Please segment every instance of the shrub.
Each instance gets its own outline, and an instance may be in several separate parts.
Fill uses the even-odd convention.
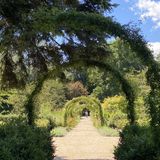
[[[159,160],[157,159],[156,158],[156,150],[154,147],[152,140],[152,136],[151,131],[149,127],[140,127],[136,125],[132,126],[129,126],[125,127],[123,131],[120,134],[120,140],[119,144],[114,153],[116,160]]]
[[[147,113],[147,107],[145,106],[145,102],[143,97],[138,97],[135,102],[135,106],[137,106],[135,108],[137,119],[138,124],[142,126],[149,125],[149,122],[150,118],[148,114]]]
[[[55,110],[52,112],[52,116],[50,118],[53,120],[56,127],[60,126],[64,126],[64,109],[58,109],[60,110]]]
[[[127,102],[125,98],[126,97],[120,96],[113,96],[115,97],[111,97],[104,99],[104,101],[102,104],[102,106],[104,114],[105,124],[110,127],[115,127],[121,129],[128,123],[127,116],[126,112]],[[137,97],[135,101],[135,105],[136,119],[138,124],[142,126],[148,125],[149,123],[149,115],[147,114],[147,110],[145,106],[145,102],[143,97]]]
[[[0,114],[0,121],[7,122],[11,122],[11,121],[19,118],[19,116],[15,114],[5,114],[7,115]]]
[[[0,113],[7,114],[12,113],[10,114],[14,114],[21,115],[24,111],[24,105],[27,98],[27,90],[28,92],[27,88],[25,91],[20,89],[19,90],[13,89],[9,89],[11,90],[4,91],[0,91]],[[27,87],[29,87],[28,85]]]
[[[112,97],[104,99],[104,101],[102,105],[104,116],[105,123],[107,126],[121,129],[126,125],[128,121],[127,122],[127,118],[126,109],[127,103],[124,97],[122,96],[115,96],[113,97]]]
[[[66,123],[68,128],[70,129],[74,127],[78,124],[80,120],[80,116],[77,115],[74,119],[74,117],[70,117],[67,119],[67,123]]]
[[[52,154],[53,156],[53,150],[51,145],[51,141],[49,131],[45,128],[40,128],[27,126],[25,122],[21,119],[19,120],[15,120],[9,123],[5,123],[5,124],[0,126],[0,159],[3,160],[51,160],[53,159]]]
[[[51,126],[50,125],[50,121],[47,119],[46,119],[42,118],[44,119],[40,118],[42,119],[37,119],[35,123],[37,127],[48,128],[48,130]]]
[[[39,116],[40,119],[47,119],[50,123],[51,127],[65,126],[64,125],[64,109],[53,110],[45,109],[45,106],[42,113],[41,111],[41,114]],[[46,107],[47,109],[47,106]]]
[[[104,126],[98,129],[98,130],[101,135],[111,137],[118,137],[119,135],[119,134],[118,130],[112,128],[106,127],[108,126]]]
[[[64,127],[58,127],[54,128],[51,132],[51,135],[57,137],[61,137],[66,135],[67,133],[67,129]]]

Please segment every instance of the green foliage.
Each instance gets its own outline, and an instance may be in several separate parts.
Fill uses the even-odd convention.
[[[57,78],[57,80],[53,79],[49,79],[45,81],[41,91],[38,95],[35,103],[37,110],[37,117],[39,117],[41,119],[46,119],[51,123],[52,127],[59,126],[64,126],[64,105],[66,101],[66,89],[64,83],[60,82]]]
[[[91,116],[93,120],[93,124],[97,127],[102,126],[103,124],[103,115],[101,106],[100,102],[96,99],[92,97],[88,97],[83,96],[75,98],[70,101],[66,103],[65,108],[65,118],[64,116],[65,124],[66,126],[73,127],[76,125],[80,118],[83,110],[84,108],[88,109],[91,113]]]
[[[52,108],[52,111],[49,107],[45,106],[45,107],[41,109],[40,114],[39,114],[37,119],[36,120],[36,125],[38,120],[39,123],[40,121],[40,125],[42,122],[42,126],[44,122],[44,125],[50,127],[48,128],[52,128],[60,126],[64,126],[64,109],[53,110]]]
[[[141,72],[135,73],[134,74],[134,70],[132,71],[131,71],[125,75],[127,80],[128,80],[132,87],[134,91],[136,98],[141,97],[146,98],[148,95],[150,91],[150,87],[147,83],[147,80],[145,75],[146,73],[146,69],[142,70]]]
[[[104,99],[104,102],[102,104],[103,111],[105,122],[105,123],[107,126],[121,129],[128,123],[127,117],[126,113],[127,103],[126,99],[122,96],[113,96],[115,97],[111,97]]]
[[[70,129],[74,128],[80,121],[80,115],[76,116],[76,115],[73,117],[68,117],[67,120],[63,120],[66,121],[64,123],[67,128]]]
[[[52,114],[53,113],[55,109],[62,108],[66,100],[65,93],[65,88],[63,84],[59,82],[58,78],[57,80],[46,79],[48,78],[44,77],[41,82],[39,82],[40,84],[36,86],[34,90],[32,92],[33,95],[29,97],[27,102],[26,106],[33,106],[31,107],[33,110],[34,115],[30,114],[32,118],[32,124],[35,117],[42,120],[40,121],[44,121],[44,119],[46,119],[51,123],[49,124],[53,127],[55,124],[56,123]],[[46,122],[42,122],[42,124],[44,123]]]
[[[120,134],[120,140],[119,144],[114,153],[116,160],[158,160],[158,157],[156,157],[156,152],[158,152],[154,146],[154,144],[152,140],[152,133],[150,128],[148,127],[141,127],[135,125],[135,126],[126,126]]]
[[[37,160],[41,160],[39,159],[48,160],[52,160],[53,150],[51,145],[51,141],[49,131],[45,128],[29,127],[21,118],[20,120],[16,120],[5,124],[0,126],[0,138],[1,136],[0,143],[0,159],[3,160],[30,160],[28,159]]]
[[[62,137],[66,135],[67,133],[67,129],[64,127],[57,127],[51,130],[51,135],[55,137]]]
[[[28,120],[28,124],[30,125],[34,125],[36,115],[35,112],[35,105],[34,103],[36,98],[38,94],[41,90],[43,86],[44,82],[46,79],[46,77],[49,75],[46,75],[42,77],[35,85],[33,89],[29,95],[28,94],[27,100],[24,106],[25,106],[25,110],[27,115]]]
[[[35,124],[37,127],[41,128],[45,128],[50,129],[51,125],[50,127],[50,121],[47,119],[43,119],[45,118],[41,119],[43,118],[40,119],[36,119]]]
[[[50,104],[52,103],[46,102],[45,101],[39,106],[39,110],[37,114],[37,118],[40,119],[49,121],[50,128],[51,127],[64,126],[64,108],[58,108],[58,109],[55,107]]]
[[[25,108],[24,107],[25,102],[27,99],[27,91],[25,90],[21,90],[11,89],[13,90],[4,91],[0,91],[0,109],[1,107],[0,112],[3,114],[10,114],[8,113],[15,114],[19,115],[23,113],[24,113]]]
[[[58,80],[54,79],[49,79],[45,81],[41,90],[41,93],[40,91],[38,97],[37,101],[37,104],[35,104],[41,108],[45,108],[46,107],[50,108],[54,110],[54,109],[63,108],[64,105],[66,101],[66,89],[64,84],[57,79]]]
[[[122,96],[113,96],[115,97],[110,97],[106,98],[102,104],[103,112],[104,114],[105,124],[110,127],[115,127],[121,129],[128,123],[126,112],[127,103],[126,99]],[[149,122],[150,118],[146,111],[145,102],[143,97],[140,97],[135,100],[135,105],[136,121],[140,126],[144,126],[149,125]]]
[[[110,63],[116,66],[116,68],[122,72],[126,72],[134,70],[137,71],[142,71],[140,70],[144,69],[144,65],[142,64],[140,59],[137,57],[136,53],[132,51],[129,44],[118,38],[119,39],[117,39],[111,43],[110,48],[112,53],[110,59],[111,62]]]
[[[106,87],[102,86],[96,86],[93,90],[91,94],[91,96],[95,97],[101,100],[102,98],[103,100],[104,88]]]
[[[112,128],[106,127],[108,126],[105,126],[98,128],[99,133],[104,136],[111,137],[118,137],[119,135],[119,134],[118,130]]]
[[[146,104],[144,98],[142,97],[140,97],[136,99],[135,104],[135,109],[137,122],[140,126],[144,126],[149,125],[150,121],[150,117],[148,113],[147,112]]]
[[[6,115],[0,114],[0,121],[7,122],[12,122],[12,120],[17,119],[18,119],[19,115],[15,114],[8,114]],[[22,115],[21,114],[21,116],[22,116]]]
[[[160,53],[159,53],[156,58],[156,60],[160,65]]]
[[[54,110],[52,113],[52,117],[55,127],[62,126],[64,126],[64,118],[65,112],[64,108],[59,110]]]
[[[102,79],[107,77],[104,76],[104,75],[103,71],[102,73],[100,69],[96,67],[92,68],[91,67],[87,69],[88,80],[88,84],[89,88],[93,89],[94,88],[97,86],[101,86],[104,82],[105,80]]]
[[[110,88],[108,87],[112,87],[109,84],[110,78],[109,74],[106,74],[108,73],[102,71],[100,68],[96,67],[91,67],[87,69],[87,87],[91,95],[92,96],[98,98],[99,100],[103,100],[108,94],[112,94],[108,89]]]
[[[121,90],[120,84],[118,80],[110,73],[100,70],[102,69],[94,66],[88,67],[83,66],[83,67],[78,66],[80,67],[76,68],[70,68],[65,71],[65,74],[67,81],[71,82],[75,82],[79,81],[83,83],[84,87],[87,89],[89,95],[90,95],[99,99],[99,100],[103,100],[105,97],[109,96],[113,96],[119,93]]]
[[[148,96],[150,91],[150,87],[148,86],[146,81],[147,81],[145,76],[146,70],[144,70],[139,73],[135,73],[131,72],[126,74],[126,77],[134,90],[135,95],[136,99],[135,97],[135,102],[136,118],[139,125],[148,125],[151,117],[150,116],[148,112],[147,105],[147,100],[146,102],[147,96]]]

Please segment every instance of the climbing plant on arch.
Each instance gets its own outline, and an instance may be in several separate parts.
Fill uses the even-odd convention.
[[[102,34],[106,34],[115,37],[119,37],[129,44],[131,48],[137,55],[141,60],[143,64],[147,66],[148,70],[146,74],[147,81],[151,88],[151,91],[148,98],[148,110],[151,117],[151,125],[154,137],[154,141],[158,151],[158,149],[160,145],[160,137],[158,136],[160,133],[160,96],[159,98],[160,92],[160,67],[155,61],[151,52],[147,46],[147,43],[139,33],[139,30],[135,30],[134,28],[130,28],[129,26],[123,26],[117,22],[115,22],[112,18],[103,16],[98,14],[96,15],[92,13],[79,13],[75,11],[70,11],[72,12],[62,12],[58,14],[56,14],[54,21],[55,26],[61,27],[64,26],[67,28],[72,28],[72,31],[80,30],[83,28],[98,35]],[[57,15],[57,20],[56,18]],[[77,24],[79,25],[74,25]]]
[[[70,125],[69,122],[70,118],[75,118],[80,117],[83,110],[84,109],[86,108],[87,109],[91,112],[91,116],[93,120],[95,126],[102,126],[104,122],[103,119],[103,114],[101,106],[101,103],[96,99],[92,97],[88,97],[83,96],[75,98],[74,98],[68,102],[66,103],[65,108],[65,112],[64,123],[66,126]]]
[[[49,76],[53,74],[59,76],[59,72],[60,74],[63,70],[68,68],[69,67],[76,68],[74,67],[84,66],[89,67],[87,66],[94,67],[99,67],[102,71],[107,72],[108,72],[111,74],[118,80],[122,87],[122,89],[126,97],[127,102],[128,101],[127,109],[127,114],[128,120],[131,125],[136,123],[135,115],[135,111],[134,106],[135,96],[132,88],[126,79],[122,76],[120,72],[110,65],[106,63],[100,62],[95,60],[81,59],[82,60],[78,59],[79,60],[75,60],[69,63],[65,63],[60,66],[57,74],[57,70],[55,70],[55,69],[50,72],[44,76],[44,78],[37,83],[37,85],[30,96],[29,99],[26,104],[26,110],[28,114],[28,121],[30,125],[34,124],[35,115],[34,112],[34,100],[35,96],[39,93],[43,85],[43,83]]]
[[[136,123],[135,114],[135,110],[134,106],[135,96],[132,88],[128,81],[122,76],[120,72],[110,65],[110,64],[97,61],[98,60],[79,59],[66,64],[64,64],[61,66],[65,68],[68,67],[78,67],[78,65],[82,66],[86,66],[95,67],[95,66],[102,70],[104,72],[108,72],[114,76],[119,82],[121,84],[122,90],[124,93],[128,102],[127,109],[127,114],[128,120],[131,126],[132,125]]]

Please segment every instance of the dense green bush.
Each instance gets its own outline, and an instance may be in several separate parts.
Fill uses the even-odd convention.
[[[51,121],[55,124],[53,125],[57,127],[60,126],[64,126],[64,112],[65,114],[64,109],[58,109],[60,110],[56,110],[52,111],[51,115],[49,117],[50,121]]]
[[[81,116],[77,115],[73,117],[69,117],[66,122],[67,126],[66,127],[70,129],[74,128],[80,121],[80,117]]]
[[[128,120],[127,121],[127,116],[126,112],[127,102],[125,98],[126,97],[120,96],[116,96],[112,97],[105,98],[102,104],[103,112],[104,114],[105,124],[110,127],[115,127],[121,129],[127,124]],[[149,118],[150,120],[148,113],[147,115],[147,110],[145,106],[145,101],[143,97],[137,97],[135,101],[135,106],[136,120],[139,125],[144,126],[149,124]]]
[[[155,149],[153,144],[151,131],[149,127],[142,127],[136,125],[132,126],[126,126],[120,134],[120,140],[119,144],[114,153],[116,160],[158,160],[156,157],[156,149]]]
[[[44,82],[41,92],[38,95],[35,101],[35,105],[37,109],[40,108],[48,107],[52,109],[56,109],[63,108],[64,105],[66,101],[66,90],[65,86],[60,80],[56,79],[49,79]]]
[[[119,135],[119,131],[115,129],[107,127],[108,126],[104,126],[99,128],[98,129],[99,133],[103,136],[112,137],[118,137]]]
[[[5,123],[5,124],[0,126],[0,160],[52,160],[53,150],[51,145],[51,141],[49,131],[45,128],[40,128],[27,126],[25,122],[21,119],[20,120],[16,120],[9,123]]]
[[[144,126],[149,125],[150,117],[148,113],[147,112],[147,107],[145,105],[145,101],[143,97],[138,97],[135,102],[135,110],[136,114],[137,122],[139,125]]]
[[[51,130],[51,135],[57,137],[62,137],[66,135],[67,133],[67,128],[65,127],[57,127]]]
[[[105,124],[110,127],[118,128],[122,129],[127,123],[128,122],[127,119],[126,109],[127,103],[124,97],[122,96],[113,96],[115,97],[111,97],[104,99],[104,100],[102,104],[103,112],[104,116]]]
[[[37,127],[48,128],[48,129],[52,128],[52,127],[49,120],[48,119],[40,118],[41,119],[36,119],[35,124]]]
[[[49,106],[45,106],[47,107],[41,108],[41,112],[38,116],[40,120],[41,119],[44,120],[42,119],[48,120],[51,126],[53,127],[64,126],[64,109],[62,109],[64,108],[55,110],[51,109]]]
[[[28,89],[27,91],[21,90],[11,89],[13,90],[4,91],[0,91],[0,113],[3,114],[15,114],[19,115],[23,113],[24,111],[24,104],[26,100],[27,96],[27,93]]]
[[[19,116],[15,114],[8,114],[6,115],[0,114],[0,121],[7,122],[11,122],[11,121],[19,118]]]

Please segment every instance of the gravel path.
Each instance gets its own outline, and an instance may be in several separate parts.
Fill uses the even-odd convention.
[[[117,137],[105,137],[101,136],[93,126],[91,121],[90,118],[82,118],[79,124],[70,132],[64,137],[60,137],[54,138],[54,144],[56,147],[56,156],[55,160],[113,160],[113,152],[114,148],[118,143],[119,138]]]

